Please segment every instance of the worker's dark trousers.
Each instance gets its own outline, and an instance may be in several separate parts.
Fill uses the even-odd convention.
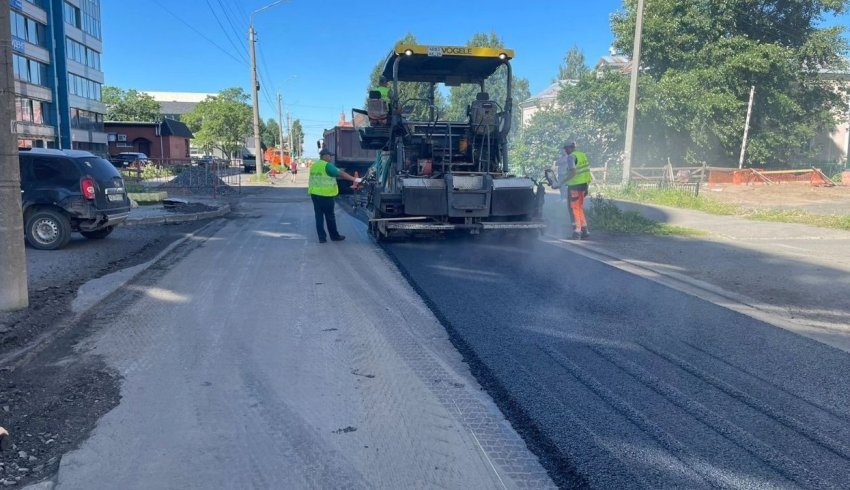
[[[325,226],[325,220],[327,223],[327,227],[329,235],[333,239],[339,236],[337,229],[334,212],[335,201],[335,197],[330,197],[311,195],[314,209],[317,233],[320,240],[326,239]]]

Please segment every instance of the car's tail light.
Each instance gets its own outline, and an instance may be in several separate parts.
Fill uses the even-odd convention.
[[[81,179],[81,190],[85,198],[89,200],[94,200],[96,196],[95,195],[95,184],[93,179],[89,177],[84,177],[86,178]]]

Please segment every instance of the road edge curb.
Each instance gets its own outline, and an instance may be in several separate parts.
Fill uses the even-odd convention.
[[[126,220],[122,225],[126,226],[157,225],[158,224],[177,224],[221,217],[229,213],[231,209],[229,204],[224,204],[216,210],[196,213],[181,214],[177,214],[173,216],[164,216],[133,219]]]

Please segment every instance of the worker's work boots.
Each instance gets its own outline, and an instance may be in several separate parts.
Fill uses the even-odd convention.
[[[590,236],[587,226],[581,228],[580,237],[580,239],[585,240],[589,238]]]

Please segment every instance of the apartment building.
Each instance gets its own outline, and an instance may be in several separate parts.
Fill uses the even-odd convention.
[[[82,149],[105,155],[107,151],[107,135],[102,126],[106,109],[101,99],[101,89],[104,79],[101,63],[102,46],[100,8],[100,0],[10,0],[10,15],[16,100],[16,122],[14,126],[20,147],[37,147]]]

